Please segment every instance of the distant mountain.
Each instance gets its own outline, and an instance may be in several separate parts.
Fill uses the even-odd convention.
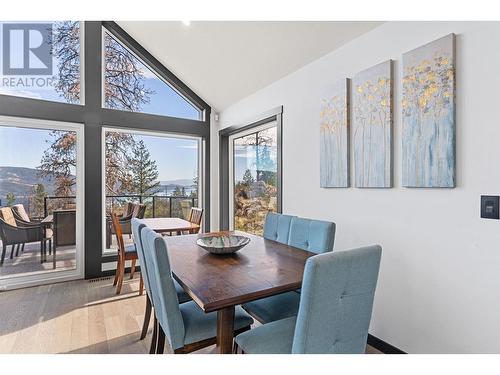
[[[194,185],[194,183],[192,179],[176,179],[178,180],[160,181],[160,185],[181,186],[190,186]]]
[[[39,183],[43,184],[46,191],[49,195],[53,194],[54,186],[52,179],[48,178],[40,178],[38,170],[31,168],[0,166],[0,198],[4,198],[6,194],[12,192],[17,197],[25,197],[32,194],[35,185]]]

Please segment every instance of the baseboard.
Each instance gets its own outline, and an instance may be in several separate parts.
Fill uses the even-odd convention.
[[[385,354],[407,354],[407,353],[396,347],[368,333],[368,337],[367,342],[369,345]]]

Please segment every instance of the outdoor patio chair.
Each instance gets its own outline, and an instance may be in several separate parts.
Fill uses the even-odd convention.
[[[34,224],[27,224],[21,221],[17,221],[10,207],[0,208],[0,238],[2,241],[2,252],[0,262],[0,266],[3,265],[7,248],[7,246],[11,245],[10,259],[13,259],[14,255],[18,256],[20,248],[24,247],[25,243],[40,242],[41,262],[43,263],[44,259],[44,255],[46,248],[47,241],[49,241],[49,247],[51,250],[52,244],[52,239],[45,237],[42,226]]]

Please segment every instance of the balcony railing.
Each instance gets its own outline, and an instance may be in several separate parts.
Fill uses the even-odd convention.
[[[106,211],[113,212],[119,211],[128,201],[137,202],[146,204],[146,212],[145,217],[179,217],[187,219],[191,207],[196,207],[198,203],[198,197],[189,196],[138,195],[106,195]],[[44,198],[44,212],[45,216],[55,208],[67,208],[74,205],[75,196],[48,196]],[[61,204],[55,204],[56,200],[62,201]]]

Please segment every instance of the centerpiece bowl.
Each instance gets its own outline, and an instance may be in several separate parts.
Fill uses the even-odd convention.
[[[250,242],[249,238],[244,236],[227,233],[218,233],[204,236],[199,238],[196,243],[205,250],[213,254],[230,254],[235,252],[239,250],[245,246]]]

